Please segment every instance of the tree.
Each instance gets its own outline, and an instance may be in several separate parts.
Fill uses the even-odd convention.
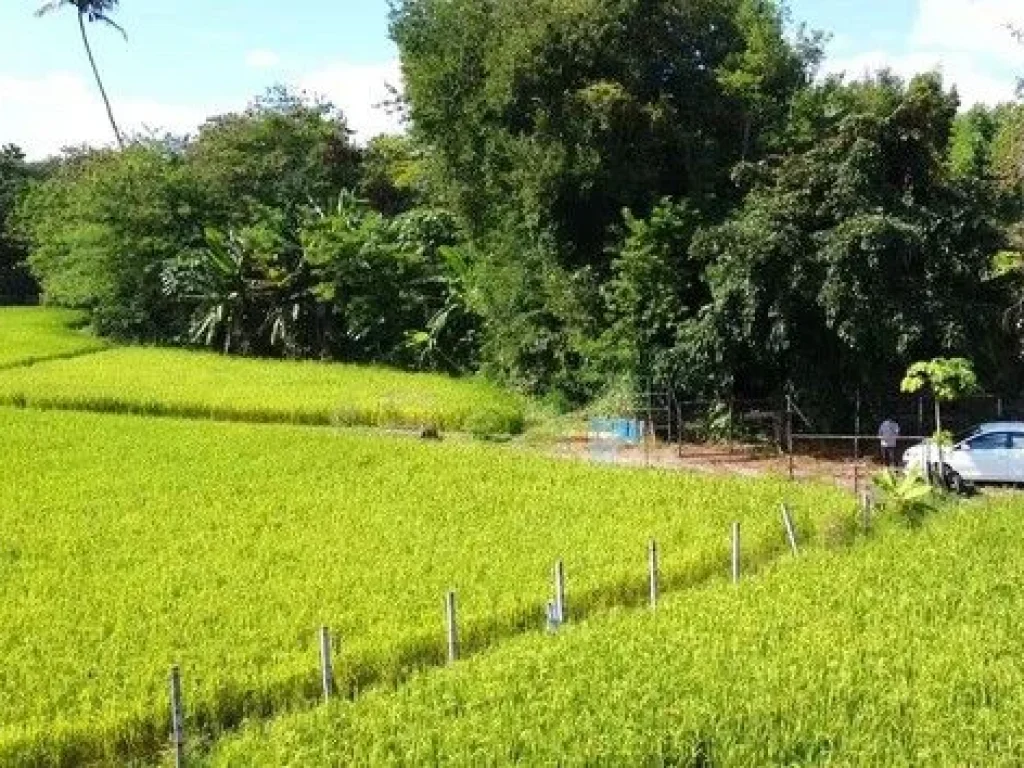
[[[612,263],[612,276],[605,284],[603,294],[608,305],[609,327],[605,334],[606,345],[611,355],[611,373],[625,376],[637,384],[643,379],[651,380],[664,374],[664,362],[659,358],[673,346],[681,322],[694,315],[708,298],[699,264],[688,257],[692,239],[701,220],[688,204],[665,199],[658,204],[647,219],[638,219],[629,212],[625,214],[626,235],[621,248]]]
[[[113,110],[94,57],[85,24],[98,22],[114,28],[127,39],[124,29],[111,18],[110,14],[117,9],[120,0],[50,0],[36,11],[36,16],[42,16],[70,5],[76,10],[80,35],[112,128],[119,148],[124,148],[124,139],[114,117]]]
[[[817,138],[773,162],[737,168],[736,179],[752,187],[740,209],[718,227],[706,227],[695,236],[690,255],[705,267],[710,299],[700,316],[682,327],[678,350],[681,369],[726,366],[726,373],[705,369],[704,378],[736,382],[740,396],[777,397],[790,382],[800,392],[835,392],[838,381],[853,391],[877,395],[915,359],[977,351],[979,338],[996,346],[1010,339],[999,333],[1003,288],[990,280],[992,257],[1000,245],[1000,231],[992,214],[991,195],[983,179],[952,177],[946,162],[951,124],[956,113],[956,94],[945,91],[937,74],[919,76],[906,84],[888,75],[848,86],[825,83],[820,94],[823,118],[813,129]],[[983,362],[994,369],[1006,358],[986,350]]]
[[[32,185],[22,197],[17,211],[18,226],[25,232],[32,250],[28,261],[48,302],[90,310],[94,327],[101,333],[124,339],[168,342],[185,338],[188,318],[162,291],[161,276],[165,263],[206,245],[204,234],[205,198],[180,157],[162,145],[133,143],[122,151],[98,150],[66,156],[46,181]]]
[[[411,209],[425,198],[426,189],[425,152],[410,137],[403,135],[381,135],[369,140],[364,154],[358,191],[371,205],[374,209],[387,216],[395,216]]]
[[[0,146],[0,302],[11,301],[18,303],[34,299],[37,289],[28,271],[25,261],[28,254],[27,244],[15,229],[15,219],[14,215],[16,204],[34,174],[22,151],[14,145]]]
[[[280,211],[292,225],[296,227],[305,208],[336,197],[341,190],[354,188],[358,182],[362,152],[354,146],[344,116],[329,103],[311,100],[282,87],[276,87],[251,102],[245,110],[211,117],[199,130],[198,134],[186,147],[183,154],[186,164],[208,198],[207,221],[221,230],[239,229],[262,220],[267,209]]]
[[[914,362],[908,369],[901,383],[901,391],[908,393],[915,393],[927,388],[931,390],[933,396],[936,431],[937,436],[942,431],[940,403],[951,401],[975,392],[979,385],[971,362],[963,358],[936,358],[929,361]]]
[[[622,244],[623,210],[645,221],[664,197],[691,206],[696,216],[718,216],[737,200],[729,172],[739,159],[759,160],[780,145],[791,98],[808,83],[818,50],[813,40],[788,41],[781,7],[770,0],[497,0],[401,0],[393,5],[392,34],[400,49],[413,138],[428,148],[437,184],[462,219],[479,259],[468,292],[486,322],[485,363],[528,390],[562,381],[590,395],[581,384],[605,324],[603,288],[613,275],[616,249]]]

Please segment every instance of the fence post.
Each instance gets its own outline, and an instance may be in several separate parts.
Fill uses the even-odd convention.
[[[559,624],[566,623],[565,580],[564,562],[560,559],[555,563],[554,570],[555,608],[556,619]]]
[[[448,660],[449,664],[453,663],[458,659],[459,651],[459,647],[457,625],[456,600],[456,593],[448,590],[445,601],[446,610],[447,642]]]
[[[859,495],[860,489],[860,469],[859,460],[854,465],[854,491],[855,495]]]
[[[734,399],[730,397],[728,415],[727,436],[727,441],[728,453],[732,454],[734,449],[733,440],[734,406]]]
[[[654,440],[655,436],[654,423],[654,385],[653,380],[650,380],[648,389],[647,404],[647,427],[649,435],[645,433],[646,464],[649,468],[651,464],[651,459],[652,449],[656,447],[656,439],[652,447],[649,441]]]
[[[855,460],[859,460],[859,439],[861,431],[861,392],[859,386],[856,393],[855,416],[855,433],[854,444]]]
[[[176,768],[182,768],[185,764],[185,742],[183,709],[181,689],[180,671],[178,665],[173,665],[170,672],[170,698],[171,708],[172,742],[175,753],[174,764]]]
[[[794,467],[793,444],[793,416],[792,399],[790,395],[786,395],[786,425],[787,439],[788,461],[788,470],[789,480],[793,481],[795,474]]]
[[[546,605],[546,628],[549,633],[557,632],[559,624],[556,613],[556,608],[553,600],[549,600]]]
[[[680,459],[683,455],[684,428],[683,417],[683,406],[681,402],[677,401],[676,404],[677,426],[677,455]]]
[[[640,424],[643,436],[645,468],[649,468],[651,465],[651,456],[650,435],[652,422],[649,420],[645,421],[641,420]],[[649,411],[647,415],[651,415]]]
[[[330,632],[328,626],[320,626],[319,638],[321,665],[321,673],[324,698],[325,702],[330,700],[334,687],[334,678],[332,656],[332,648]]]
[[[865,490],[861,497],[861,503],[862,523],[865,534],[870,530],[872,511],[872,501],[870,491]]]
[[[790,511],[787,505],[784,502],[781,506],[781,514],[784,527],[788,542],[794,555],[798,555],[798,543],[795,528]]]
[[[740,522],[732,522],[731,573],[733,583],[738,583],[740,576]]]
[[[649,597],[651,610],[655,609],[657,605],[659,588],[658,579],[659,564],[658,561],[658,549],[656,541],[653,538],[649,543],[648,559],[649,571]]]

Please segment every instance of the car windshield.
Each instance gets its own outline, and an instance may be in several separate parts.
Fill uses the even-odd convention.
[[[953,443],[958,444],[976,435],[980,434],[982,430],[977,427],[975,427],[967,431],[961,433],[954,437]]]

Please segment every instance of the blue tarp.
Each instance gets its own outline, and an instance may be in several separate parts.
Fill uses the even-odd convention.
[[[589,434],[591,440],[610,440],[633,445],[638,444],[644,438],[644,422],[636,419],[608,418],[591,419]]]

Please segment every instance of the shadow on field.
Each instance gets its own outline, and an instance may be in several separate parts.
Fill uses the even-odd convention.
[[[11,744],[0,759],[20,765],[146,764],[160,761],[168,754],[171,723],[169,703],[149,713],[142,713],[101,731],[93,727],[65,725],[18,744]],[[189,754],[201,757],[217,738],[240,727],[245,721],[264,720],[289,712],[308,708],[323,700],[320,670],[311,662],[309,672],[283,679],[263,688],[249,688],[240,683],[225,683],[199,702],[185,702],[186,730]],[[411,635],[394,646],[352,658],[339,655],[334,662],[336,693],[353,701],[368,690],[384,687],[397,688],[417,672],[447,665],[447,645],[440,627],[436,633]],[[528,632],[544,632],[547,600],[536,600],[482,621],[466,622],[460,629],[460,660],[491,650],[503,641]],[[611,609],[636,609],[650,605],[648,574],[638,573],[588,590],[568,591],[567,620],[577,622]],[[661,572],[658,581],[660,594],[695,588],[728,579],[728,554],[724,547],[722,556],[700,556],[682,568]],[[777,540],[761,541],[743,553],[743,576],[750,576],[788,551],[781,536]]]
[[[247,721],[262,720],[315,705],[323,699],[320,670],[312,663],[309,672],[258,690],[235,684],[224,685],[205,701],[190,706],[185,702],[189,752],[198,756],[206,752],[216,739]],[[438,632],[412,635],[394,646],[352,658],[339,655],[334,663],[336,693],[353,701],[368,690],[399,687],[413,675],[426,669],[442,667],[448,663],[446,642],[439,623]],[[545,631],[546,600],[536,600],[481,621],[467,622],[459,628],[459,660],[489,651],[507,639],[527,633]],[[145,721],[126,724],[116,739],[116,754],[105,754],[98,741],[90,739],[98,750],[76,749],[61,754],[60,765],[71,765],[94,759],[133,760],[156,760],[166,753],[170,728],[169,708]],[[636,609],[649,606],[649,584],[646,572],[586,590],[567,593],[568,621],[583,621],[610,609]],[[728,579],[728,554],[723,547],[723,556],[697,558],[684,567],[660,573],[658,591],[662,594],[705,586]],[[744,577],[753,574],[788,551],[781,535],[778,540],[758,542],[754,549],[745,551],[742,563]]]

